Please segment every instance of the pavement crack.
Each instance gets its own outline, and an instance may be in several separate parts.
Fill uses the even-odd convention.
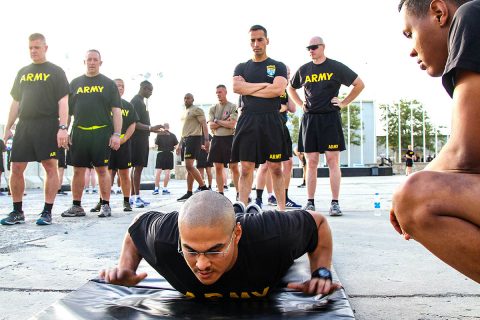
[[[472,298],[480,298],[480,294],[474,294],[452,293],[446,293],[444,294],[407,294],[387,295],[377,294],[372,295],[352,294],[348,294],[349,299],[350,298],[377,298],[381,299],[386,298],[448,298],[452,297],[459,298],[467,297]]]
[[[68,289],[54,289],[34,288],[23,288],[5,287],[0,287],[0,291],[13,292],[52,292],[65,293],[69,293],[74,291],[76,290]]]

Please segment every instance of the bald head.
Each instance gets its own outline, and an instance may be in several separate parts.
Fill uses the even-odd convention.
[[[202,191],[192,196],[185,202],[180,211],[178,218],[178,225],[180,230],[184,227],[191,228],[199,227],[214,228],[220,228],[224,230],[226,235],[227,234],[231,233],[236,221],[232,204],[228,198],[214,191]]]
[[[324,42],[322,38],[318,36],[315,36],[311,38],[309,42],[309,45],[317,45],[324,44]]]

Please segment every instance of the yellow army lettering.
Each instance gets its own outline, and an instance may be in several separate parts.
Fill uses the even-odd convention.
[[[328,149],[338,149],[338,144],[333,144],[335,145],[328,145]]]
[[[262,292],[255,291],[251,292],[230,292],[229,295],[230,298],[239,299],[248,299],[254,297],[261,298],[259,297],[264,297],[268,294],[269,290],[269,287],[265,287]],[[219,293],[205,293],[204,296],[206,298],[223,298],[224,296],[223,294]],[[186,292],[185,295],[188,298],[194,298],[197,296],[191,292]]]
[[[24,81],[30,82],[41,81],[47,81],[47,80],[50,76],[50,74],[42,73],[29,73],[21,76],[20,83]]]
[[[50,157],[56,157],[56,152],[55,151],[50,153]]]
[[[110,159],[104,159],[104,163],[107,164],[108,164],[109,160]]]
[[[281,159],[281,154],[270,154],[269,156],[269,160],[270,159],[274,160]]]
[[[104,88],[104,86],[86,86],[82,87],[79,87],[77,90],[76,94],[80,94],[95,93],[99,92],[102,93]]]
[[[306,76],[305,81],[305,83],[312,82],[318,82],[323,81],[330,80],[333,75],[333,73],[321,73],[317,74],[313,74],[310,76]]]
[[[130,110],[124,109],[120,110],[122,111],[122,116],[124,117],[128,117],[129,111]]]

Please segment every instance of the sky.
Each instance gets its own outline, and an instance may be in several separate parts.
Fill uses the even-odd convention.
[[[267,52],[271,58],[282,61],[291,68],[292,73],[310,59],[305,48],[310,38],[316,35],[323,37],[326,44],[325,52],[327,57],[343,62],[361,77],[367,87],[357,99],[372,100],[377,104],[392,103],[401,99],[416,99],[422,103],[434,124],[450,126],[451,102],[441,85],[440,78],[432,78],[419,69],[415,59],[409,57],[411,43],[402,34],[402,24],[397,8],[398,0],[298,0],[294,1],[248,0],[237,1],[197,0],[172,1],[144,0],[131,1],[121,0],[74,1],[56,0],[19,0],[6,2],[0,14],[0,26],[3,42],[0,63],[0,105],[3,110],[0,114],[0,124],[5,124],[11,100],[10,91],[16,74],[20,68],[30,63],[28,48],[28,35],[38,31],[46,36],[48,46],[47,59],[66,70],[69,81],[85,73],[83,58],[88,49],[96,48],[103,54],[101,72],[111,78],[123,78],[126,84],[125,99],[129,100],[138,92],[139,84],[148,73],[155,89],[148,103],[152,124],[170,122],[172,132],[181,132],[179,117],[183,109],[183,96],[188,92],[194,95],[196,104],[216,103],[215,86],[225,83],[229,92],[227,98],[234,103],[239,99],[232,91],[232,75],[236,65],[252,57],[248,31],[251,25],[260,24],[267,28],[270,41]],[[342,87],[341,93],[349,92],[350,88]]]

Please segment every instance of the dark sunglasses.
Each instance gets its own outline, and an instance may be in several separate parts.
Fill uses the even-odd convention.
[[[318,49],[320,45],[323,45],[321,44],[317,44],[315,45],[311,45],[306,47],[307,51],[314,50]]]

